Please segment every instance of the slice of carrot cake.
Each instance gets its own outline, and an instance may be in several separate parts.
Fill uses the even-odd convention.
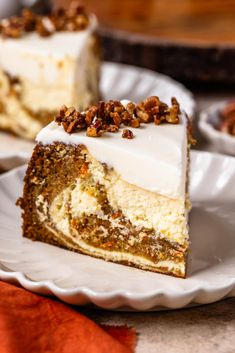
[[[188,203],[187,191],[189,164],[189,137],[188,120],[185,114],[181,113],[177,101],[173,97],[171,106],[166,105],[156,97],[150,97],[138,104],[128,101],[115,101],[101,102],[83,112],[63,106],[55,120],[37,134],[37,143],[27,170],[23,196],[18,202],[23,210],[23,235],[28,238],[45,242],[96,257],[144,269],[182,277],[186,276],[186,262],[189,239],[187,223]]]
[[[51,121],[63,102],[68,105],[73,105],[79,109],[84,109],[90,105],[99,102],[99,93],[98,89],[100,60],[97,38],[95,33],[97,22],[94,15],[88,15],[84,9],[74,1],[67,10],[59,9],[46,16],[39,16],[26,9],[22,12],[22,16],[1,20],[0,25],[0,129],[10,131],[25,138],[34,139],[39,130]]]

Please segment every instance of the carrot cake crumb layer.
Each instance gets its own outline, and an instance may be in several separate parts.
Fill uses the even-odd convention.
[[[24,211],[23,217],[24,221],[23,228],[24,236],[34,240],[40,240],[111,261],[124,263],[159,272],[169,272],[177,276],[184,276],[188,243],[187,234],[187,226],[184,216],[184,204],[158,195],[144,194],[144,190],[138,190],[119,178],[117,174],[105,165],[95,161],[84,146],[75,146],[57,143],[46,146],[37,145],[30,163],[25,180],[24,196],[19,202]],[[148,209],[139,208],[139,215],[136,214],[136,191],[154,206],[154,214],[148,214]],[[126,192],[134,200],[127,206],[124,199],[120,200],[117,188]],[[180,233],[183,240],[179,243],[173,238]],[[103,182],[97,180],[98,173],[103,173]],[[173,221],[178,218],[178,225]]]

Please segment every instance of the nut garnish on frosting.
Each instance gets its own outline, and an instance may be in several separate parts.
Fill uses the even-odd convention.
[[[110,100],[106,102],[102,101],[83,112],[79,112],[73,107],[62,106],[59,113],[55,118],[55,122],[63,126],[64,130],[69,134],[83,130],[86,130],[87,136],[94,137],[100,137],[106,132],[116,132],[124,126],[135,128],[139,128],[142,123],[153,123],[157,125],[164,123],[175,124],[179,123],[180,108],[176,98],[173,97],[171,101],[171,107],[161,101],[157,96],[151,96],[138,103],[128,102],[125,104],[120,101]],[[123,138],[131,139],[134,137],[133,132],[128,129],[125,129],[122,134]]]
[[[51,12],[49,15],[39,15],[35,13],[28,9],[24,9],[21,14],[21,16],[13,16],[7,19],[3,19],[0,23],[0,33],[3,37],[10,38],[19,38],[23,36],[29,32],[37,32],[40,36],[45,37],[53,35],[56,31],[69,31],[71,32],[83,30],[87,28],[89,24],[89,18],[83,7],[78,1],[73,1],[67,10],[61,8]]]

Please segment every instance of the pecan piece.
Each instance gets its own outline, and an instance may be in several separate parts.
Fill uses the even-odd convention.
[[[113,133],[118,131],[119,129],[120,128],[116,125],[107,125],[106,129],[104,129],[108,132],[112,132]]]
[[[128,111],[124,111],[123,113],[122,111],[122,122],[125,124],[123,125],[129,126],[131,123],[132,117],[129,113]]]
[[[154,118],[158,117],[159,112],[159,108],[160,102],[159,98],[155,96],[151,96],[146,99],[138,104],[137,106],[136,113],[142,122],[146,123],[154,121]]]
[[[88,127],[87,128],[86,135],[90,137],[98,137],[102,135],[102,131],[97,128],[94,126],[90,126]]]
[[[89,108],[85,114],[85,120],[88,126],[92,124],[93,119],[97,116],[97,110],[98,110],[96,106],[93,106]]]
[[[122,121],[121,115],[116,112],[112,113],[110,113],[110,115],[112,118],[115,125],[119,127],[121,125]]]
[[[59,111],[60,116],[64,117],[66,112],[68,109],[66,105],[63,105],[60,109],[60,113]]]
[[[75,108],[74,107],[70,107],[66,109],[68,110],[65,111],[65,116],[66,118],[70,116],[75,112]]]
[[[134,137],[134,135],[132,131],[128,129],[124,129],[122,135],[123,138],[129,139],[133,139]]]
[[[140,126],[140,119],[138,118],[133,119],[131,121],[130,126],[134,128],[139,128]]]
[[[168,112],[165,117],[165,118],[168,123],[177,124],[179,123],[179,114],[181,113],[180,111],[179,104],[175,97],[174,96],[171,100],[172,103],[172,107],[170,107]]]
[[[76,120],[72,120],[74,121],[71,121],[67,127],[66,132],[68,133],[72,133],[72,132],[76,126]]]
[[[150,115],[146,112],[137,108],[136,113],[137,117],[139,118],[140,122],[145,123],[151,122],[150,121]]]
[[[22,18],[24,30],[27,32],[30,32],[35,30],[36,22],[36,16],[31,10],[26,8],[27,9],[23,9],[22,14]]]
[[[98,105],[97,112],[97,118],[103,118],[104,114],[105,107],[105,103],[104,101],[100,101]]]
[[[129,114],[133,115],[135,111],[136,106],[133,102],[129,102],[126,107],[126,111],[127,110]]]

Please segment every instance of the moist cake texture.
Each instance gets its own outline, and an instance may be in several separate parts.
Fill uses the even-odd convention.
[[[87,15],[84,9],[78,5],[73,5],[66,11],[61,9],[46,16],[37,16],[26,9],[21,16],[2,20],[0,24],[0,129],[10,131],[25,138],[34,139],[39,130],[51,121],[61,105],[61,101],[70,106],[73,105],[79,109],[83,109],[99,100],[98,84],[99,78],[100,58],[98,40],[96,34],[97,21],[94,15]]]
[[[187,187],[189,152],[188,118],[180,111],[177,101],[173,99],[171,108],[155,97],[151,97],[137,104],[128,101],[114,102],[101,102],[81,114],[73,108],[63,107],[56,119],[38,134],[37,141],[25,178],[24,194],[19,203],[23,210],[23,235],[31,239],[42,241],[103,259],[153,271],[185,277],[186,273],[186,261],[189,242],[187,222],[188,204]]]

